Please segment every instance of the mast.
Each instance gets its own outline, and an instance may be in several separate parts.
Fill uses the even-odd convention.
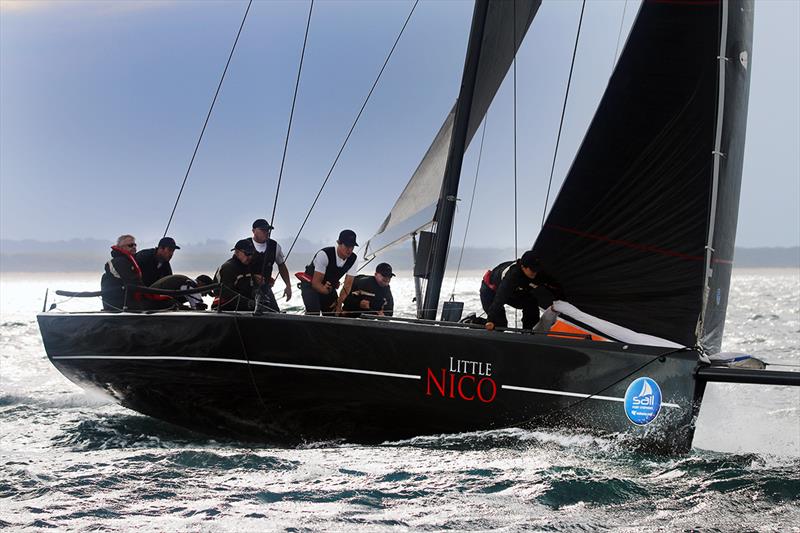
[[[436,224],[436,232],[431,255],[431,268],[422,310],[422,318],[435,320],[448,252],[456,204],[458,188],[464,153],[467,141],[467,133],[474,95],[489,4],[489,0],[476,0],[473,15],[461,86],[455,112],[453,132],[435,218]]]

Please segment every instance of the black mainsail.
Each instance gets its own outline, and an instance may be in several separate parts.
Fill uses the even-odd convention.
[[[718,352],[724,321],[733,250],[741,175],[749,79],[748,60],[752,47],[752,0],[696,1],[647,0],[642,5],[623,52],[593,120],[534,247],[546,266],[562,283],[568,301],[583,312],[625,328],[687,346],[700,345],[706,352]]]

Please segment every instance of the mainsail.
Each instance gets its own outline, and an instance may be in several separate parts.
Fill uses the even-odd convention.
[[[699,345],[708,352],[719,351],[731,269],[742,167],[752,36],[752,0],[697,1],[645,0],[594,118],[534,246],[547,269],[561,281],[568,301],[582,311],[629,329],[688,346]]]
[[[422,160],[385,220],[376,233],[364,247],[364,257],[370,257],[430,225],[433,221],[441,190],[452,134],[456,105],[450,111]],[[540,5],[542,0],[519,1],[493,0],[489,2],[479,65],[476,80],[473,101],[467,128],[467,145],[473,138],[506,74],[521,43]]]

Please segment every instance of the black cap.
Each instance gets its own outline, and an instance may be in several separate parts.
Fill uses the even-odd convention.
[[[259,229],[270,230],[275,228],[267,221],[268,220],[263,219],[258,219],[254,221],[252,225],[252,229]]]
[[[181,249],[177,245],[174,239],[170,237],[164,237],[159,240],[158,247],[162,248]]]
[[[347,229],[341,231],[339,235],[338,242],[345,245],[354,247],[358,245],[356,241],[356,235],[354,231]]]
[[[385,277],[392,277],[396,275],[392,271],[391,265],[387,263],[381,263],[377,265],[377,266],[375,271]]]
[[[213,283],[213,279],[210,276],[202,274],[204,275],[200,275],[195,278],[196,283],[200,286],[209,285]]]
[[[536,271],[540,270],[540,261],[532,250],[528,250],[521,256],[520,261],[521,266],[524,266],[532,269]]]
[[[256,253],[256,250],[251,239],[242,239],[238,241],[235,245],[234,249],[230,250],[233,251],[238,250],[242,251],[248,255],[252,255]]]

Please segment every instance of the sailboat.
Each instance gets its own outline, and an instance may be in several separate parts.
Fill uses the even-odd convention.
[[[271,313],[179,311],[148,313],[40,313],[38,319],[47,355],[54,366],[79,386],[103,393],[129,409],[206,434],[251,441],[288,442],[342,439],[355,442],[380,442],[426,435],[518,427],[560,427],[618,434],[641,449],[677,453],[689,451],[706,384],[712,380],[800,386],[799,374],[711,364],[720,349],[731,273],[745,137],[753,18],[753,0],[689,1],[645,0],[592,122],[533,248],[549,272],[557,272],[566,297],[552,305],[560,317],[550,330],[536,333],[514,329],[490,333],[473,324],[436,320],[464,151],[487,111],[539,7],[540,1],[476,0],[459,97],[414,175],[365,251],[369,257],[409,238],[415,243],[417,278],[428,280],[417,319],[382,317],[356,319]]]

